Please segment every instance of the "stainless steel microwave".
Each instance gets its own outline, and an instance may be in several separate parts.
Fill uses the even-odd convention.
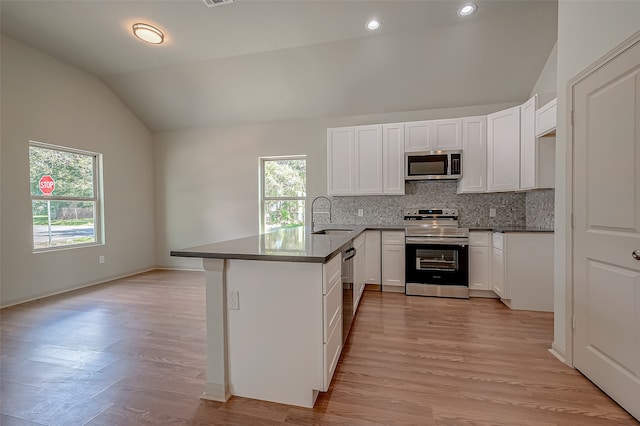
[[[432,151],[410,152],[405,152],[405,180],[455,179],[460,179],[462,176],[462,150],[451,150],[449,151]]]

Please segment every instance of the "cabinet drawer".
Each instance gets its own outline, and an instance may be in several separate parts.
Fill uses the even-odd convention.
[[[382,231],[382,245],[405,245],[405,235],[404,231]]]
[[[327,391],[329,387],[341,353],[342,345],[342,316],[340,315],[336,324],[336,325],[332,331],[328,340],[323,346],[323,388],[321,391]]]
[[[323,265],[323,294],[327,294],[336,283],[341,281],[341,253],[339,253]]]
[[[469,232],[469,245],[473,247],[488,247],[490,242],[491,234],[490,232]]]
[[[493,247],[498,249],[503,250],[504,246],[504,234],[502,233],[494,233],[493,236]]]
[[[341,317],[342,295],[342,285],[334,285],[327,294],[323,296],[323,342],[327,344],[332,330],[335,328],[336,324]]]

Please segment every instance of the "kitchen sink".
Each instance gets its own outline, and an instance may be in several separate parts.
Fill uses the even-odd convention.
[[[353,232],[353,229],[324,229],[313,232],[312,233],[312,234],[321,235],[343,235],[348,233]]]

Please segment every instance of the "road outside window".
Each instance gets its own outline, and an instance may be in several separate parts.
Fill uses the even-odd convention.
[[[100,192],[100,173],[101,155],[41,143],[31,142],[29,147],[30,185],[32,204],[33,234],[33,251],[41,251],[78,246],[102,244]]]
[[[261,158],[261,231],[268,232],[280,228],[301,227],[305,226],[306,178],[306,158],[302,156],[294,156],[290,157]]]

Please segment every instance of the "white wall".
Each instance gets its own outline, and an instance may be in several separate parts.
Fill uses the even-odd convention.
[[[538,94],[538,105],[541,106],[555,98],[557,93],[557,43],[556,43],[549,55],[541,73],[531,93],[531,96]]]
[[[560,0],[558,23],[559,27],[557,48],[558,52],[558,118],[556,146],[556,205],[555,264],[555,313],[554,348],[572,362],[571,331],[567,329],[569,323],[568,318],[571,314],[572,295],[567,293],[571,264],[571,246],[570,223],[572,192],[571,183],[572,177],[571,144],[567,137],[567,115],[570,93],[567,84],[572,78],[640,29],[640,1],[590,1]]]
[[[56,293],[150,268],[155,267],[153,155],[151,134],[102,81],[78,69],[5,36],[1,36],[1,80],[2,88],[1,111],[1,209],[1,272],[0,307]],[[71,249],[34,254],[32,248],[31,204],[29,186],[28,141],[32,140],[103,153],[104,175],[106,244],[102,246]],[[105,255],[106,264],[98,264],[98,255]]]
[[[171,258],[168,253],[173,250],[255,234],[259,231],[258,170],[259,157],[303,154],[307,155],[307,185],[309,204],[313,197],[326,194],[326,128],[332,127],[467,116],[493,112],[515,105],[511,103],[461,108],[321,119],[213,128],[154,134],[156,176],[157,244],[157,265],[167,267],[202,269],[201,259]],[[307,219],[311,207],[307,204]]]

